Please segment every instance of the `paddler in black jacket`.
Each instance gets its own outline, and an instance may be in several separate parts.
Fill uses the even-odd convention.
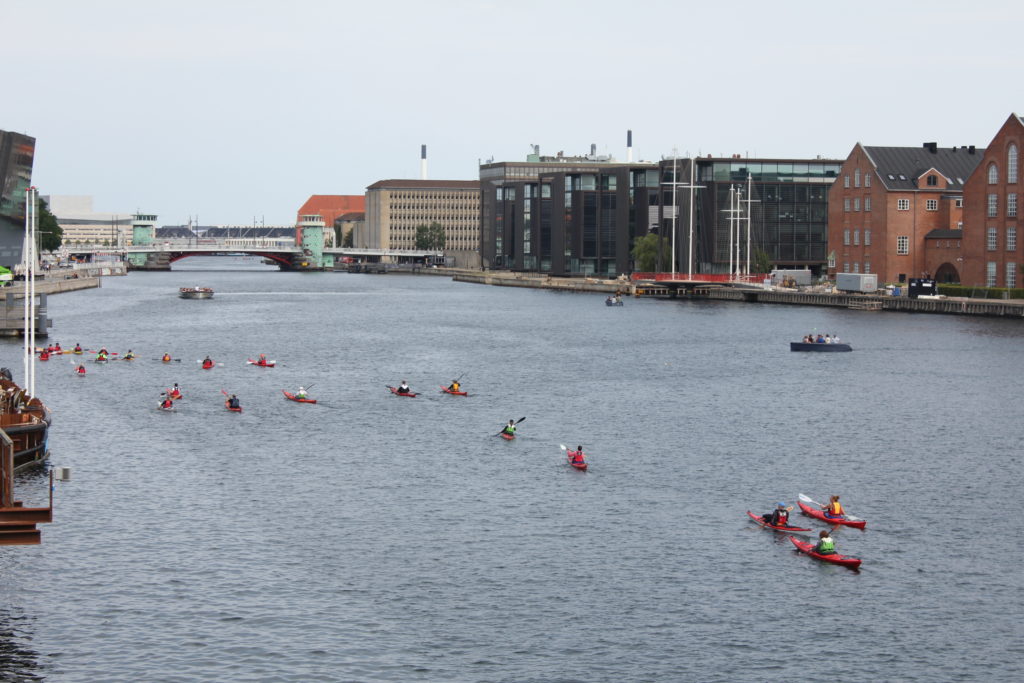
[[[761,516],[766,523],[775,526],[788,526],[789,513],[792,509],[792,506],[787,507],[784,502],[778,502],[776,507],[771,513],[767,513]]]

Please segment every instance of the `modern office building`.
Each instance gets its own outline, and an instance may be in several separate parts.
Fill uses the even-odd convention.
[[[379,181],[367,187],[365,199],[365,231],[359,230],[353,236],[359,241],[353,245],[358,248],[389,249],[415,249],[417,228],[437,223],[444,229],[445,241],[444,252],[475,250],[479,247],[480,195],[480,183],[476,181],[414,179],[393,179]]]
[[[999,130],[987,148],[978,152],[978,165],[964,186],[963,241],[964,284],[1014,288],[1023,286],[1021,267],[1024,259],[1018,240],[1019,205],[1022,189],[1020,152],[1024,145],[1024,119],[1013,113]]]
[[[660,222],[658,169],[655,163],[620,163],[608,156],[597,156],[593,149],[588,156],[541,156],[536,149],[524,162],[499,162],[480,166],[481,209],[480,253],[484,267],[550,273],[554,275],[598,274],[613,276],[630,272],[632,268],[631,250],[635,239],[644,235]]]
[[[919,147],[874,147],[857,143],[842,165],[841,181],[834,184],[829,209],[830,273],[857,272],[878,274],[879,282],[897,283],[912,278],[936,276],[933,262],[939,249],[958,242],[949,231],[958,230],[963,220],[964,188],[985,152],[972,146],[941,148],[935,143],[925,143]],[[959,280],[959,260],[941,266],[940,280]]]
[[[0,265],[10,268],[21,261],[25,230],[26,210],[26,191],[30,186],[34,155],[35,139],[26,135],[0,130]]]
[[[660,164],[662,185],[666,190],[666,214],[671,217],[671,187],[676,188],[676,262],[678,271],[686,272],[689,268],[690,250],[689,241],[691,162],[696,164],[693,216],[693,273],[756,273],[757,254],[762,251],[774,268],[808,268],[817,274],[824,270],[828,253],[827,219],[831,188],[839,172],[841,161],[829,159],[770,159],[734,157],[663,160]],[[678,185],[673,186],[673,164],[678,167]]]

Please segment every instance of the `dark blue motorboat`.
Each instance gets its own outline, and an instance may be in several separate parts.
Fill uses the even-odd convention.
[[[844,343],[820,343],[798,342],[790,342],[790,347],[791,351],[828,352],[847,352],[852,351],[851,345]]]

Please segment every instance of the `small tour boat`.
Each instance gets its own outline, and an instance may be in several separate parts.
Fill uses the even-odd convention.
[[[179,297],[186,299],[211,299],[214,295],[214,290],[206,287],[183,287],[179,289]]]

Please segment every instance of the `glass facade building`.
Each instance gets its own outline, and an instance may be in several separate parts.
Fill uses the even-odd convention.
[[[0,131],[0,265],[10,267],[21,261],[26,213],[26,191],[31,184],[31,175],[33,166],[35,139],[22,134]]]

